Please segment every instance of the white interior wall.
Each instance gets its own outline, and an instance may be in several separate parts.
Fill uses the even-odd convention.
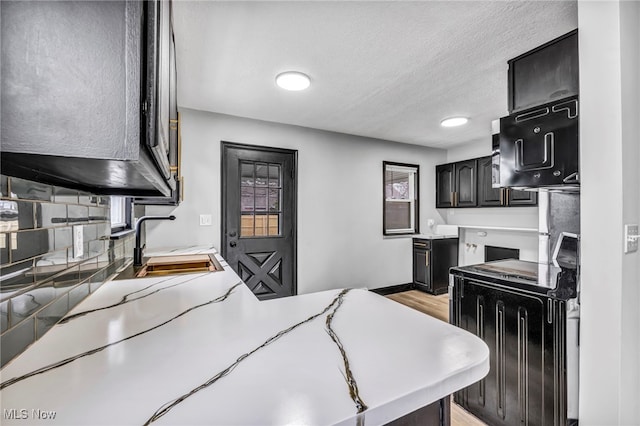
[[[435,208],[435,164],[445,162],[446,152],[442,150],[378,140],[192,110],[181,110],[182,154],[182,173],[185,179],[185,198],[179,207],[148,206],[147,214],[175,214],[177,218],[174,222],[147,222],[147,242],[149,248],[212,243],[220,249],[220,141],[286,148],[298,150],[298,290],[300,294],[347,286],[363,286],[375,288],[412,282],[412,249],[410,237],[384,238],[382,234],[382,161],[420,164],[420,230],[427,233],[427,219],[434,219],[437,225],[445,222]],[[213,226],[199,226],[199,214],[213,214]]]
[[[622,146],[623,224],[640,224],[640,71],[640,2],[620,2],[621,34],[622,131]],[[640,423],[640,365],[640,309],[640,253],[623,255],[622,309],[621,314],[622,336],[620,401],[620,424]]]
[[[581,109],[580,127],[581,195],[581,310],[580,423],[584,425],[622,424],[638,424],[640,417],[640,316],[638,312],[640,279],[638,252],[623,255],[623,223],[638,223],[640,216],[640,179],[638,171],[638,142],[640,138],[638,119],[640,115],[638,81],[640,73],[640,2],[588,2],[584,1],[578,6]]]
[[[483,139],[475,140],[455,146],[447,150],[447,154],[446,163],[468,160],[474,158],[482,157],[491,155],[492,151],[492,141],[490,132],[489,130],[487,137]]]

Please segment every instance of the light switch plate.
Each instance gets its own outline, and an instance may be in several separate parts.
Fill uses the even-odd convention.
[[[212,215],[208,214],[201,214],[200,217],[199,222],[200,226],[211,226],[212,224]]]
[[[624,237],[625,241],[625,248],[624,253],[629,253],[638,251],[639,240],[638,242],[638,231],[639,229],[638,224],[626,224],[625,227]]]

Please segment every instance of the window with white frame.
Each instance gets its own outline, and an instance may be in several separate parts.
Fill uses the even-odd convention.
[[[112,231],[119,231],[124,229],[129,226],[127,219],[127,205],[128,201],[127,197],[123,196],[110,196],[110,205],[111,225]]]
[[[384,178],[384,184],[383,225],[383,231],[384,235],[414,234],[419,232],[418,225],[418,196],[419,166],[415,165],[387,162],[383,162]]]

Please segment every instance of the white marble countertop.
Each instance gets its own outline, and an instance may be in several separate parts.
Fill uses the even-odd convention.
[[[225,271],[108,282],[69,313],[65,319],[0,371],[3,424],[124,425],[158,424],[261,425],[308,424],[381,425],[433,402],[484,377],[489,369],[489,349],[480,339],[460,329],[363,289],[335,290],[260,302],[219,255],[215,254]],[[197,248],[170,253],[216,252],[212,250]],[[37,418],[47,412],[55,412],[55,418]],[[14,410],[14,419],[7,419],[6,410]]]

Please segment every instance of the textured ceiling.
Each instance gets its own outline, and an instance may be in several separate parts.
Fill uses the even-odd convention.
[[[175,1],[174,6],[174,24],[177,52],[179,106],[257,119],[415,144],[444,148],[474,140],[490,140],[490,121],[507,113],[507,60],[577,27],[577,6],[575,1],[460,1],[270,2]],[[275,76],[286,69],[306,72],[312,79],[311,89],[301,92],[285,92],[275,85]],[[444,117],[463,114],[471,119],[467,125],[459,128],[443,128],[438,124]]]

